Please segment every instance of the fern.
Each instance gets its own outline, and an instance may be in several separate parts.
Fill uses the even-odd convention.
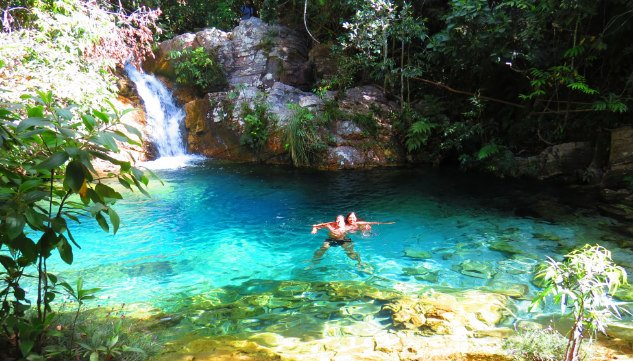
[[[479,150],[479,151],[477,156],[478,160],[484,160],[489,158],[497,154],[501,151],[501,147],[493,142],[490,143],[486,144]]]
[[[411,125],[406,135],[405,144],[406,148],[409,153],[413,152],[421,148],[426,142],[432,130],[435,126],[435,124],[431,123],[427,118],[423,118],[415,122]]]
[[[317,155],[326,149],[326,145],[321,139],[317,130],[318,124],[316,116],[307,108],[302,107],[296,104],[289,104],[288,106],[294,113],[288,122],[285,129],[284,136],[285,147],[289,152],[294,165],[299,166],[308,165],[317,158]]]
[[[628,106],[620,100],[618,96],[612,93],[607,94],[609,95],[603,97],[599,100],[594,102],[592,105],[592,109],[598,111],[608,111],[616,113],[624,113],[628,111]]]

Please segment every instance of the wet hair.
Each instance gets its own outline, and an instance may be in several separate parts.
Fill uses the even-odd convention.
[[[345,218],[345,222],[348,223],[349,223],[349,219],[352,214],[356,215],[355,212],[350,212],[350,214],[349,212]],[[357,219],[358,221],[358,218]]]

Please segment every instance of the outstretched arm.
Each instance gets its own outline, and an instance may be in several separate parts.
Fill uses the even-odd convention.
[[[396,222],[372,222],[360,221],[355,222],[360,225],[365,225],[382,224],[393,224]]]
[[[324,228],[328,228],[332,227],[335,222],[326,222],[328,223],[323,223],[312,225],[312,229],[311,233],[314,234],[316,234],[319,229]]]

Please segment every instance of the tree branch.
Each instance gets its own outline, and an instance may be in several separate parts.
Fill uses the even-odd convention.
[[[441,83],[422,78],[416,77],[412,77],[412,79],[420,81],[449,91],[453,93],[471,96],[481,99],[487,100],[507,105],[519,108],[526,108],[526,106],[521,104],[511,102],[495,98],[476,94],[471,92],[455,89],[451,87]]]

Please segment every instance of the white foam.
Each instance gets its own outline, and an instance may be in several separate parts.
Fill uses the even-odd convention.
[[[187,154],[185,155],[171,156],[161,157],[157,159],[152,161],[142,162],[141,165],[153,170],[177,169],[182,168],[199,165],[203,161],[207,159],[203,156],[191,154]]]

